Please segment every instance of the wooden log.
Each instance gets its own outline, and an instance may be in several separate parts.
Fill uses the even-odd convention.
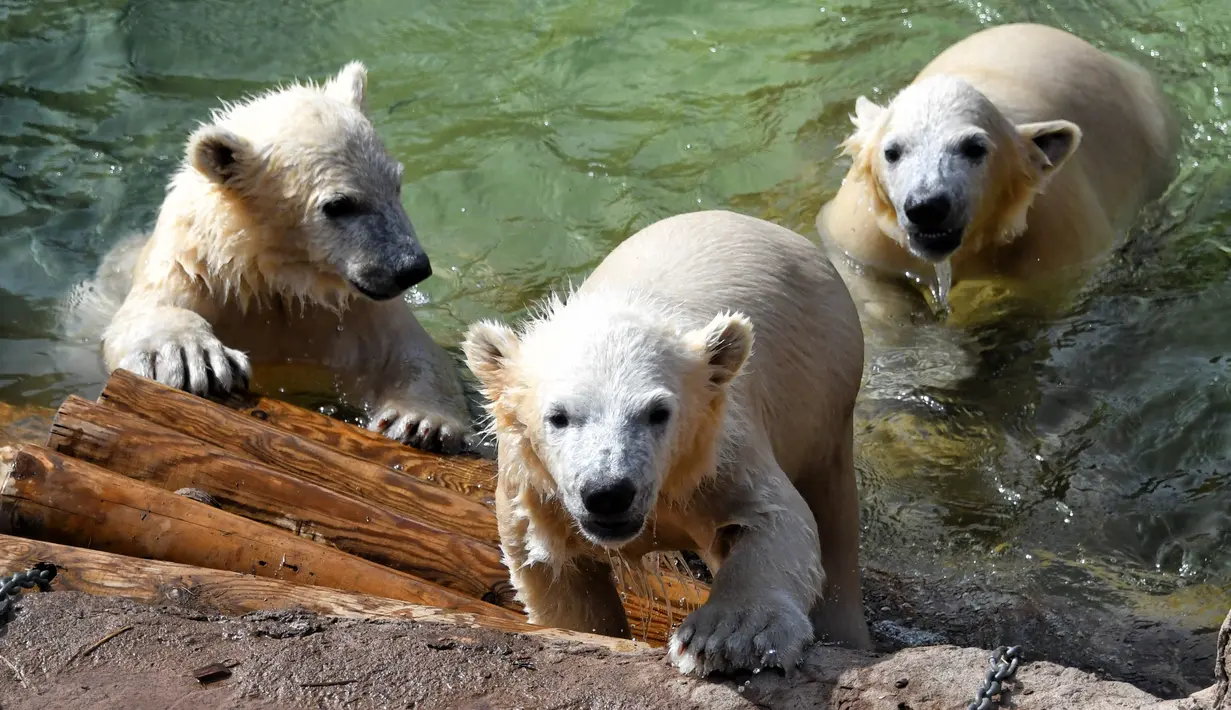
[[[239,456],[128,413],[117,411],[72,395],[65,400],[53,421],[48,448],[169,491],[195,487],[211,495],[227,511],[288,530],[297,535],[330,544],[344,551],[446,586],[464,594],[520,611],[498,547],[440,529],[431,523],[297,478],[285,472]]]
[[[283,401],[249,393],[230,397],[222,402],[229,408],[305,439],[324,444],[344,453],[383,465],[416,478],[436,484],[478,499],[490,499],[494,494],[496,471],[491,462],[474,455],[440,456],[420,451],[376,433]],[[123,396],[113,390],[108,396]]]
[[[103,406],[135,415],[235,454],[278,468],[294,476],[432,524],[450,532],[466,534],[486,543],[499,545],[489,488],[460,483],[461,478],[451,477],[453,488],[469,490],[467,496],[445,488],[435,471],[449,471],[451,466],[464,466],[470,477],[482,465],[489,481],[496,475],[490,462],[438,456],[414,450],[352,426],[288,404],[259,398],[261,416],[247,415],[119,369],[110,378],[98,400]],[[663,644],[673,628],[687,613],[703,604],[708,595],[707,585],[667,568],[653,575],[633,569],[624,599],[634,637]],[[393,462],[389,447],[403,448],[402,471],[337,450],[331,443],[338,443],[356,454],[370,453]],[[352,437],[364,437],[366,443],[349,443]]]
[[[23,446],[7,471],[0,472],[0,533],[136,556],[246,573],[503,618],[522,619],[517,613],[471,598],[435,584],[294,535],[197,502],[39,447]]]
[[[318,586],[314,587],[234,572],[133,557],[15,537],[0,535],[0,571],[26,569],[41,561],[56,564],[58,573],[53,583],[54,591],[76,591],[98,596],[121,597],[153,605],[172,604],[237,616],[251,612],[300,609],[323,615],[351,618],[412,620],[527,634],[548,640],[575,642],[622,652],[646,647],[638,642],[531,625],[521,621],[442,609]]]
[[[302,438],[189,393],[168,387],[118,369],[111,377],[99,398],[102,404],[143,418],[225,450],[283,470],[324,487],[376,503],[420,520],[431,520],[442,529],[493,544],[500,544],[492,510],[481,502],[374,462],[355,457],[313,440]]]

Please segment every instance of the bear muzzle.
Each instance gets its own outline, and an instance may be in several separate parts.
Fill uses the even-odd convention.
[[[581,489],[581,499],[585,509],[583,514],[575,516],[583,532],[595,543],[606,546],[617,546],[633,539],[639,535],[645,523],[645,514],[634,507],[638,489],[629,478],[622,478],[615,481],[588,485]]]
[[[932,262],[940,262],[950,257],[961,245],[964,230],[959,228],[935,233],[923,232],[908,230],[908,236],[911,252],[920,258]]]
[[[928,261],[939,262],[949,257],[961,244],[965,226],[961,210],[956,209],[950,196],[943,191],[925,195],[911,195],[905,202],[903,211],[910,250],[917,256]]]
[[[402,260],[393,269],[386,266],[371,266],[355,270],[348,279],[353,288],[368,298],[377,301],[389,300],[398,296],[410,288],[424,281],[432,275],[432,268],[427,255],[421,253]]]

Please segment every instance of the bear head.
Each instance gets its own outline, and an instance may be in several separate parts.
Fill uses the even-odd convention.
[[[393,298],[431,275],[432,266],[401,203],[402,165],[389,156],[365,112],[366,68],[354,61],[323,85],[295,84],[223,108],[189,137],[185,180],[205,181],[228,215],[228,226],[219,229],[229,241],[212,256],[257,272],[272,290],[313,299],[324,283],[338,293],[356,293],[378,301]]]
[[[866,183],[880,230],[920,259],[935,263],[947,260],[960,248],[973,253],[991,244],[1007,244],[1026,229],[1026,214],[1034,198],[1079,146],[1082,131],[1066,119],[1013,125],[983,94],[961,78],[935,74],[906,87],[884,108],[860,95],[852,121],[857,129],[843,143],[844,152],[853,157],[851,177]]]
[[[566,305],[554,298],[520,333],[496,323],[480,322],[471,326],[463,346],[468,367],[478,377],[500,445],[502,475],[518,475],[545,499],[558,499],[585,538],[596,545],[617,548],[639,536],[660,498],[673,502],[684,501],[708,470],[712,472],[723,433],[726,389],[748,359],[753,339],[752,325],[742,314],[718,314],[704,327],[682,331],[646,300],[599,292],[577,293]],[[511,471],[506,465],[506,456],[521,463]]]

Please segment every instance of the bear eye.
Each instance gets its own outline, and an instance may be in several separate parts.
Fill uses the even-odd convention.
[[[557,410],[550,413],[547,418],[548,423],[555,429],[562,429],[567,427],[569,423],[569,418],[565,412]]]
[[[987,154],[988,150],[985,144],[979,138],[969,138],[962,141],[959,147],[960,152],[964,157],[973,162],[981,161]]]
[[[345,196],[340,196],[332,199],[322,205],[321,209],[323,214],[330,219],[336,219],[353,215],[359,211],[359,203],[353,198]]]
[[[902,152],[900,147],[896,145],[891,145],[884,148],[883,154],[886,161],[891,164],[896,163],[901,157]]]
[[[660,426],[666,423],[670,417],[670,410],[666,407],[662,405],[656,405],[648,411],[647,419],[652,426]]]

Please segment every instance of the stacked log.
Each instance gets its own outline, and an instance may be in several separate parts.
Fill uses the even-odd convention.
[[[475,457],[430,455],[334,419],[280,401],[254,396],[211,401],[117,370],[96,402],[70,396],[57,412],[46,447],[24,446],[0,472],[0,533],[27,538],[25,550],[45,554],[56,564],[109,564],[128,573],[130,584],[85,584],[81,575],[67,577],[85,591],[128,595],[148,600],[172,578],[198,581],[188,586],[226,591],[205,594],[218,610],[228,613],[296,604],[328,614],[332,599],[350,614],[372,609],[436,608],[435,614],[466,614],[487,624],[525,624],[502,562],[492,503],[495,472],[491,462]],[[655,645],[665,643],[674,625],[706,599],[706,586],[673,569],[618,570],[633,636]],[[0,554],[0,570],[17,566]],[[173,493],[186,488],[198,493],[193,497]]]

